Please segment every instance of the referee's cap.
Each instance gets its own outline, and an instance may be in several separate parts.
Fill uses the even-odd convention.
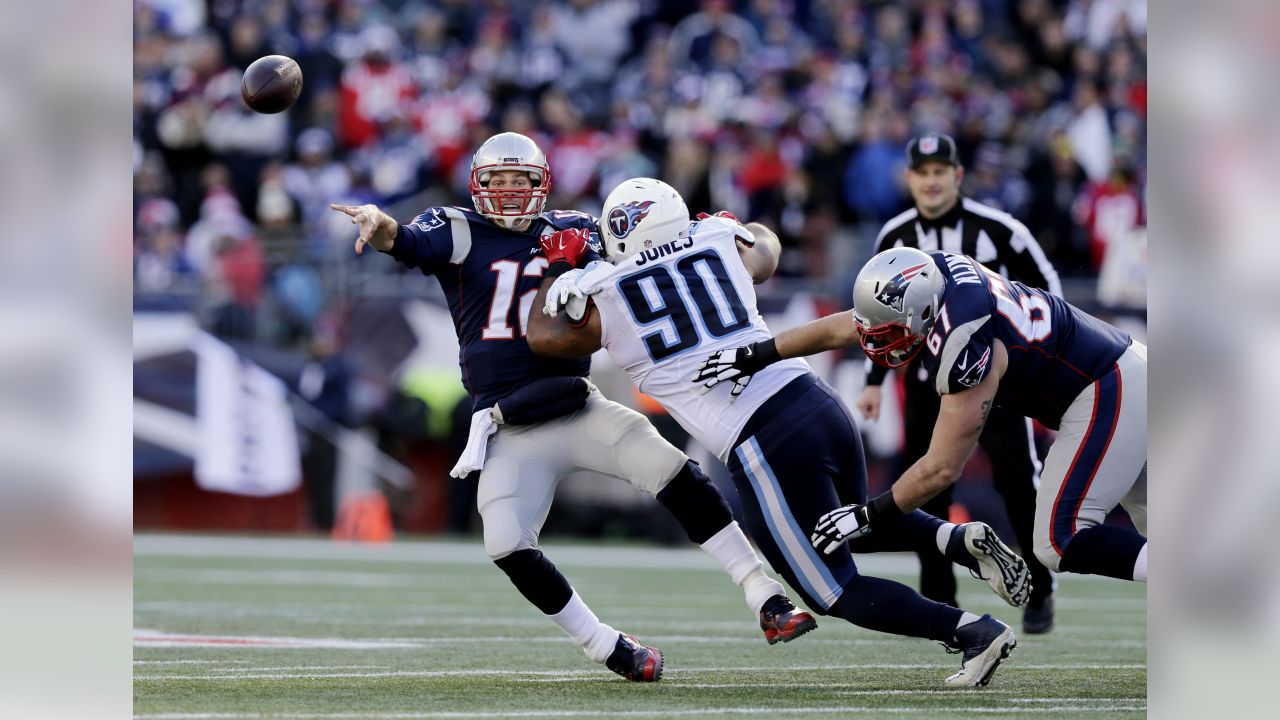
[[[910,167],[915,168],[925,161],[934,160],[944,162],[954,166],[959,166],[960,164],[954,139],[948,135],[932,133],[913,138],[908,144],[907,151]]]

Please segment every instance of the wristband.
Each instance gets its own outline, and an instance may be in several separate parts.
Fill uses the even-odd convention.
[[[743,364],[749,365],[748,370],[757,371],[782,359],[777,349],[775,337],[767,340],[756,342],[748,346],[750,353],[747,358],[748,362]]]
[[[560,260],[550,264],[544,274],[544,278],[556,278],[575,268],[572,264],[564,260]]]
[[[890,489],[870,501],[867,505],[867,513],[868,521],[874,524],[879,524],[904,515],[893,498],[892,490]]]

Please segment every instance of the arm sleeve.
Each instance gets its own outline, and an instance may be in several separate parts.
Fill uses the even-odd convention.
[[[1010,278],[1026,285],[1042,289],[1061,298],[1062,290],[1058,274],[1038,243],[1025,226],[1015,221],[1008,245],[1000,261],[1008,270]]]
[[[470,230],[465,214],[451,208],[432,208],[416,217],[412,222],[399,227],[394,245],[388,254],[406,266],[427,268],[448,263],[458,264],[464,260],[471,247]]]

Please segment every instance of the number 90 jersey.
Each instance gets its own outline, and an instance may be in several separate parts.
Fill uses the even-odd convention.
[[[1108,373],[1132,340],[1126,333],[1085,313],[1052,294],[1007,279],[963,255],[936,251],[930,255],[942,271],[946,286],[938,316],[926,338],[922,361],[940,395],[965,390],[979,384],[989,371],[993,355],[993,341],[998,338],[1008,350],[1008,366],[996,396],[996,404],[1035,419],[1056,430],[1065,410],[1085,388]]]
[[[582,276],[578,287],[591,295],[600,314],[602,344],[615,364],[624,369],[639,390],[659,402],[690,434],[724,461],[753,412],[788,382],[810,371],[804,360],[784,360],[759,372],[736,400],[730,398],[731,383],[720,384],[704,394],[691,380],[700,364],[712,353],[772,337],[757,309],[753,281],[739,258],[732,221],[714,217],[693,223],[670,242],[641,251],[616,266],[602,265]]]

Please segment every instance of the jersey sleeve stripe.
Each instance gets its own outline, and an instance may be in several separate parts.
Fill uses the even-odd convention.
[[[990,319],[991,315],[986,315],[958,326],[950,333],[943,348],[940,358],[936,381],[937,390],[939,394],[946,394],[950,392],[950,380],[951,370],[958,357],[968,344],[972,335]]]
[[[449,262],[456,265],[462,263],[469,254],[472,244],[470,224],[465,215],[456,208],[446,207],[443,211],[450,221],[453,244],[453,250]]]

